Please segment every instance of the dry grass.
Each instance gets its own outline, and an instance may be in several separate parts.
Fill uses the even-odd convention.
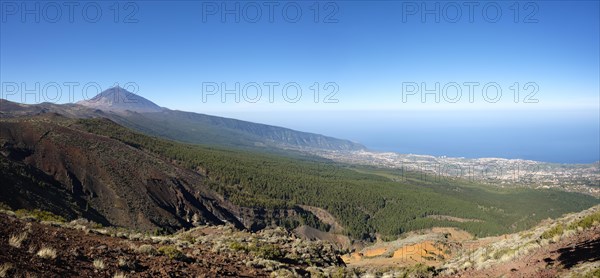
[[[157,250],[151,245],[147,244],[146,244],[139,246],[136,250],[136,252],[142,254],[153,255],[157,254]]]
[[[93,261],[93,265],[95,269],[102,270],[106,268],[106,266],[103,260],[99,259],[97,259]]]
[[[498,264],[516,260],[532,252],[551,243],[560,241],[580,233],[586,229],[600,224],[596,219],[600,219],[600,205],[581,212],[569,214],[557,219],[545,221],[535,227],[517,234],[505,235],[504,238],[479,247],[469,252],[466,252],[446,263],[443,267],[447,269],[444,274],[451,274],[467,265],[479,270],[488,268]]]
[[[12,235],[9,239],[9,245],[14,247],[17,248],[21,248],[22,244],[23,241],[28,238],[28,233],[26,232],[24,232],[18,235]]]
[[[127,266],[128,263],[126,259],[124,258],[119,258],[118,261],[118,266],[122,268]]]
[[[55,249],[48,247],[43,247],[37,252],[37,256],[38,256],[45,259],[54,259],[57,257],[57,253]]]
[[[0,265],[0,278],[8,277],[8,273],[13,267],[14,266],[10,263],[4,263]]]
[[[121,272],[117,272],[113,277],[114,278],[126,278],[127,276],[127,275]]]

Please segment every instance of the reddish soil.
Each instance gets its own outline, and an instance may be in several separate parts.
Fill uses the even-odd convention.
[[[508,262],[499,264],[483,270],[467,270],[459,273],[451,277],[536,277],[540,278],[549,277],[559,277],[563,275],[565,271],[578,264],[588,262],[595,262],[600,260],[600,225],[596,227],[560,241],[560,242],[550,244],[527,255]]]
[[[14,267],[8,273],[8,277],[111,277],[118,272],[125,273],[129,277],[265,277],[270,273],[262,269],[256,269],[245,265],[242,260],[248,258],[243,254],[235,254],[235,256],[226,256],[194,246],[195,251],[190,248],[183,249],[186,259],[177,260],[161,255],[140,254],[131,248],[132,243],[136,245],[149,244],[158,249],[161,245],[147,242],[135,241],[90,233],[78,230],[41,224],[33,221],[22,220],[12,216],[0,214],[0,264],[9,263]],[[25,230],[30,230],[28,237],[23,242],[20,248],[9,245],[9,236],[22,234]],[[53,259],[42,259],[35,254],[42,247],[51,247],[57,251],[57,257]],[[106,266],[103,270],[94,269],[93,261],[97,259],[102,260]],[[119,259],[123,259],[127,264],[119,266]]]

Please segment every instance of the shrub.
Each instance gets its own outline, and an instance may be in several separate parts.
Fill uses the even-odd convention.
[[[249,246],[246,244],[235,241],[231,243],[230,246],[231,249],[237,251],[241,251],[248,252],[249,250]]]
[[[273,259],[281,258],[283,254],[282,253],[280,249],[275,245],[271,244],[267,244],[269,245],[264,245],[259,247],[257,251],[257,255],[262,258],[270,260],[275,260]]]
[[[0,202],[0,210],[11,211],[11,207],[4,203]]]
[[[117,272],[113,277],[114,278],[126,278],[127,276],[127,275],[121,272]]]
[[[293,273],[289,270],[285,269],[280,269],[275,271],[270,274],[270,277],[283,278],[290,278],[295,277]]]
[[[435,269],[435,267],[431,267],[423,264],[422,263],[418,263],[418,264],[412,266],[407,269],[410,274],[410,277],[430,277],[435,275],[436,274]]]
[[[580,220],[570,224],[567,229],[576,229],[579,227],[586,229],[592,227],[594,224],[594,222],[600,222],[600,212],[597,212],[587,216]]]
[[[167,230],[163,228],[157,228],[153,231],[153,235],[156,236],[162,236],[169,235],[169,234],[168,230]]]
[[[157,253],[155,249],[152,245],[146,244],[139,246],[136,251],[139,253],[144,254],[154,255]]]
[[[8,273],[13,267],[14,266],[10,263],[4,263],[0,265],[0,278],[8,277]]]
[[[118,266],[121,268],[127,267],[128,263],[127,262],[124,258],[119,258],[118,261]]]
[[[179,238],[183,241],[186,241],[190,243],[190,244],[194,244],[196,243],[196,239],[193,235],[189,234],[184,234]]]
[[[95,269],[101,270],[105,269],[106,266],[102,259],[97,259],[93,261],[93,265]]]
[[[18,235],[14,235],[9,238],[9,245],[18,248],[20,248],[23,241],[27,238],[28,234],[27,232],[24,232]]]
[[[460,267],[463,269],[467,269],[472,267],[473,266],[472,262],[468,261],[467,261]]]
[[[599,269],[593,270],[589,271],[591,272],[586,273],[586,277],[596,277],[594,278],[600,277],[600,267]]]
[[[341,278],[346,277],[345,271],[343,267],[337,267],[333,270],[332,270],[330,274],[332,278]]]
[[[37,252],[37,256],[38,256],[45,259],[54,259],[57,257],[57,253],[55,249],[48,247],[43,247]]]
[[[563,234],[564,228],[562,224],[559,224],[555,226],[548,230],[543,233],[542,232],[541,238],[544,239],[550,239],[557,235],[559,236]]]
[[[501,249],[496,251],[493,255],[493,259],[497,260],[502,259],[506,260],[506,258],[510,258],[512,256],[516,253],[516,250],[514,249],[509,248],[505,249]]]
[[[184,254],[174,246],[163,246],[158,249],[158,252],[170,258],[171,259],[181,260],[181,259],[185,258]]]
[[[30,216],[40,221],[59,222],[63,223],[67,221],[62,217],[54,214],[50,212],[37,209],[33,210],[30,210],[20,209],[15,212],[18,217]]]

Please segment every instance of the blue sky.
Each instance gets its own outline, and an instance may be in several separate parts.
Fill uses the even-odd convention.
[[[22,2],[3,1],[0,31],[0,75],[3,97],[16,101],[23,100],[22,83],[32,89],[40,82],[40,89],[50,83],[79,82],[74,99],[69,97],[64,86],[60,103],[82,99],[81,87],[92,81],[105,89],[117,83],[135,82],[139,94],[163,106],[175,109],[227,116],[280,125],[337,136],[349,136],[358,141],[363,139],[348,122],[367,118],[390,127],[407,118],[406,113],[417,115],[435,112],[437,123],[449,113],[463,115],[456,121],[470,123],[475,119],[490,119],[483,126],[497,125],[510,126],[517,121],[541,123],[550,115],[568,123],[590,122],[587,128],[597,129],[600,106],[599,68],[600,30],[599,1],[495,2],[475,2],[473,18],[469,19],[469,10],[464,2],[439,2],[439,23],[431,13],[422,20],[423,9],[434,9],[435,2],[348,1],[340,2],[275,2],[273,20],[269,19],[267,2],[240,2],[146,1],[127,6],[127,2],[81,2],[75,7],[71,23],[68,9],[63,2],[25,2],[26,8],[33,9],[39,4],[39,23],[32,14],[24,14]],[[219,94],[203,96],[203,84],[218,84],[221,90],[223,82],[228,89],[249,85],[249,97],[254,95],[253,83],[261,87],[262,97],[257,103],[241,100],[238,104],[230,94],[223,103]],[[417,84],[421,90],[423,83],[430,90],[439,82],[440,93],[446,84],[450,93],[454,92],[453,83],[460,86],[462,96],[456,104],[442,98],[438,104],[430,94],[423,104],[420,93],[403,96],[403,84]],[[491,103],[482,95],[482,86],[495,83],[503,90],[498,102]],[[280,88],[293,83],[303,90],[298,102],[287,102]],[[226,14],[223,21],[223,8],[232,9],[240,5],[240,19],[237,23],[233,14]],[[278,82],[271,104],[264,82]],[[464,82],[478,82],[471,103]],[[526,119],[505,119],[513,110],[528,114]],[[6,83],[19,84],[19,93],[7,95]],[[314,102],[314,82],[319,84],[319,103]],[[414,119],[415,126],[431,124],[433,120]],[[524,103],[525,97],[535,90],[533,103]],[[56,7],[47,3],[60,3],[61,16],[55,16]],[[519,84],[518,103],[514,102],[515,82]],[[453,23],[457,5],[462,15]],[[586,138],[590,143],[599,138],[593,133]],[[252,23],[258,5],[261,15]],[[325,97],[334,90],[336,94],[324,103]],[[302,15],[292,23],[298,8]],[[96,4],[102,14],[95,19]],[[28,103],[39,102],[26,95]],[[295,89],[287,94],[295,97]],[[496,18],[497,7],[502,14]]]

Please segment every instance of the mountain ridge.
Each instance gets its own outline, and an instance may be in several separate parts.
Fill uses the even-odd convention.
[[[128,111],[143,113],[150,112],[160,112],[163,108],[145,98],[131,92],[119,86],[115,86],[102,92],[88,100],[83,100],[76,103],[90,108],[119,113],[124,113]]]
[[[258,148],[273,147],[286,150],[324,149],[331,150],[365,150],[365,146],[355,142],[314,133],[304,132],[282,127],[192,112],[179,111],[161,107],[147,99],[119,87],[115,87],[106,90],[89,100],[66,104],[43,103],[30,105],[17,103],[6,100],[0,99],[0,117],[29,116],[44,113],[56,113],[73,118],[90,118],[101,117],[108,118],[119,124],[150,135],[187,143],[242,147],[243,148]]]

